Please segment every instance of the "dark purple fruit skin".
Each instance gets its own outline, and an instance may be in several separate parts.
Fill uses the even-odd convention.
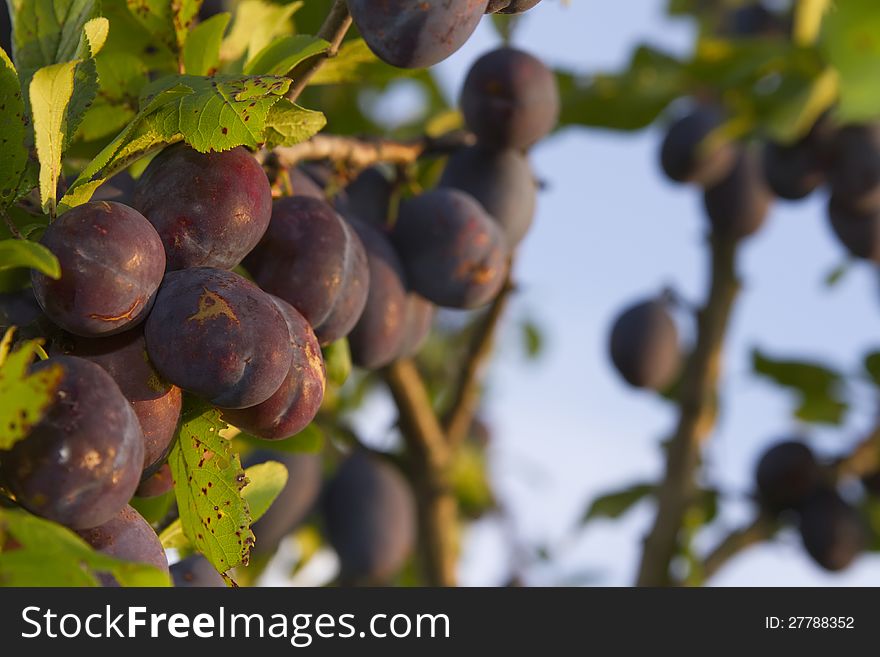
[[[157,534],[142,516],[130,506],[125,506],[112,518],[99,526],[90,529],[78,531],[79,535],[96,550],[108,556],[125,561],[149,564],[167,573],[169,569],[165,553]],[[100,573],[99,578],[103,586],[119,586],[111,574]]]
[[[92,195],[91,201],[115,201],[127,205],[131,205],[136,185],[136,181],[132,177],[127,171],[122,171],[106,181],[98,187]]]
[[[353,364],[366,369],[375,369],[385,366],[395,359],[400,352],[403,344],[407,306],[407,291],[403,266],[392,245],[384,234],[362,222],[351,220],[351,224],[355,229],[365,247],[370,271],[370,286],[366,306],[357,324],[348,337]]]
[[[74,208],[57,218],[46,230],[41,241],[60,261],[62,276],[58,281],[34,270],[31,276],[35,296],[48,317],[64,329],[81,336],[95,337],[117,333],[133,328],[144,319],[150,310],[165,268],[165,255],[157,233],[145,218],[135,210],[119,203],[102,201],[87,203]]]
[[[138,418],[144,437],[144,471],[146,476],[154,472],[170,450],[182,409],[182,393],[180,388],[164,381],[156,371],[148,357],[142,327],[106,338],[85,338],[69,335],[57,341],[50,349],[50,353],[58,353],[84,358],[99,365],[110,374],[132,406]]]
[[[821,472],[813,453],[807,445],[796,441],[786,441],[774,445],[763,454],[756,469],[756,480],[759,500],[767,510],[776,513],[786,510],[796,510],[814,493],[821,481]]]
[[[735,9],[729,12],[721,26],[720,33],[726,36],[741,38],[780,36],[787,35],[790,30],[790,24],[777,13],[770,11],[758,3]]]
[[[340,214],[347,219],[354,219],[359,220],[373,227],[384,231],[388,228],[389,209],[394,189],[391,181],[377,167],[371,167],[361,172],[335,199],[335,207]]]
[[[661,147],[660,156],[661,167],[670,180],[681,183],[693,183],[705,186],[715,184],[729,173],[735,163],[737,154],[736,147],[727,140],[720,140],[709,149],[705,144],[705,140],[723,124],[724,117],[717,108],[710,106],[701,106],[672,123],[665,136]]]
[[[170,566],[170,571],[175,588],[193,588],[202,587],[225,588],[226,584],[222,577],[206,558],[200,554],[194,554]]]
[[[220,407],[241,408],[258,404],[269,398],[280,386],[289,371],[291,357],[286,323],[272,300],[255,285],[234,273],[207,267],[189,269],[168,273],[159,291],[154,308],[145,326],[147,352],[156,369],[166,380]]]
[[[836,490],[820,489],[804,503],[800,513],[800,531],[804,547],[808,553],[822,568],[834,572],[844,570],[853,562],[864,548],[866,541],[865,530],[857,511],[839,496]]]
[[[319,498],[322,484],[323,470],[321,457],[317,454],[289,454],[261,450],[250,455],[246,461],[248,467],[268,461],[276,461],[282,463],[288,469],[288,479],[286,485],[270,508],[252,527],[256,538],[254,548],[254,554],[270,554],[275,552],[281,540],[295,530],[313,510]]]
[[[287,375],[281,385],[266,401],[248,408],[224,411],[223,416],[227,422],[258,437],[269,440],[278,440],[290,437],[300,432],[314,419],[322,403],[325,387],[325,367],[319,343],[310,325],[296,309],[279,298],[270,296],[284,319],[289,333],[291,364]]]
[[[288,170],[288,174],[293,196],[308,196],[322,201],[326,201],[326,195],[320,185],[307,173],[298,167],[293,167]]]
[[[461,47],[474,31],[486,9],[488,0],[423,0],[416,2],[409,0],[385,0],[378,2],[371,0],[349,0],[348,5],[354,22],[370,49],[382,60],[390,65],[402,68],[424,68],[432,66],[447,58]]]
[[[146,478],[142,480],[135,494],[136,497],[143,498],[154,498],[165,494],[173,490],[174,482],[172,472],[169,464],[164,463],[159,465],[155,472]]]
[[[780,198],[793,201],[805,198],[822,185],[825,179],[824,167],[815,155],[810,147],[799,144],[788,146],[768,142],[764,147],[763,158],[763,167],[767,183],[774,194]]]
[[[828,178],[833,194],[841,199],[845,199],[848,206],[861,209],[875,208],[880,206],[880,124],[868,124],[864,125],[850,125],[840,128],[831,142],[829,149]]]
[[[772,203],[772,195],[765,181],[760,158],[756,152],[749,150],[741,152],[734,167],[728,175],[719,182],[705,190],[704,204],[714,235],[726,240],[741,240],[754,234],[763,226]]]
[[[652,300],[633,305],[625,310],[614,323],[610,338],[610,354],[614,366],[627,383],[638,388],[661,390],[669,386],[680,369],[681,359],[677,328],[664,302],[660,300]]]
[[[414,356],[421,348],[430,333],[436,311],[435,306],[415,293],[409,292],[407,299],[406,310],[404,322],[404,334],[398,358],[406,358]]]
[[[832,230],[839,241],[853,256],[875,262],[880,263],[880,207],[872,209],[868,208],[862,209],[852,206],[844,199],[833,194],[830,199],[828,213]]]
[[[32,289],[26,289],[14,292],[0,293],[0,328],[7,328],[11,326],[26,327],[36,322],[43,316],[43,312],[35,298]]]
[[[515,248],[526,235],[534,219],[537,191],[537,186],[527,159],[520,153],[514,150],[493,150],[478,145],[459,150],[450,157],[442,176],[440,186],[458,189],[472,195],[502,228],[511,249]]]
[[[365,250],[355,232],[326,202],[303,196],[295,196],[281,199],[275,203],[271,224],[261,245],[248,260],[247,264],[257,283],[265,290],[291,304],[309,321],[323,346],[347,335],[356,323],[365,306],[369,284],[369,272]]]
[[[63,372],[54,401],[26,439],[16,443],[10,451],[0,452],[0,466],[2,477],[21,505],[35,514],[75,529],[95,527],[109,520],[125,506],[138,486],[143,465],[143,437],[136,415],[112,378],[98,365],[80,358],[60,356],[33,364],[32,371],[39,372],[58,366]]]
[[[322,510],[329,541],[339,556],[341,569],[340,580],[344,585],[363,584],[385,584],[401,569],[412,550],[415,542],[416,528],[415,502],[410,487],[397,470],[388,464],[361,452],[356,452],[341,465],[327,487],[322,502]]]
[[[506,6],[498,10],[498,13],[505,14],[521,14],[531,9],[541,2],[541,0],[511,0]]]
[[[474,308],[484,305],[497,295],[503,285],[507,273],[509,253],[504,235],[499,227],[473,198],[461,191],[450,189],[436,189],[401,203],[399,216],[392,232],[392,240],[404,265],[410,288],[437,305],[454,308]]]
[[[476,61],[466,77],[461,96],[461,106],[467,126],[476,134],[480,142],[489,147],[526,150],[552,131],[558,120],[560,109],[559,93],[554,73],[539,60],[528,53],[508,47],[504,47],[488,53]]]
[[[155,227],[165,247],[168,271],[204,266],[231,270],[257,245],[265,232],[271,216],[271,190],[268,179],[260,166],[246,149],[239,147],[223,152],[199,153],[185,144],[178,144],[167,148],[154,159],[138,181],[133,203]]]

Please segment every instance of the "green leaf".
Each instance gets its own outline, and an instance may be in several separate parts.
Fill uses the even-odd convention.
[[[88,142],[118,133],[137,115],[140,92],[148,81],[147,69],[142,61],[132,54],[120,53],[107,56],[102,52],[95,60],[100,86],[100,92],[84,118],[79,130],[81,137]]]
[[[247,563],[254,538],[250,528],[251,516],[242,492],[248,481],[237,454],[232,452],[230,443],[219,434],[226,426],[216,409],[198,406],[185,411],[178,433],[178,438],[168,460],[173,475],[182,531],[190,543],[211,562],[218,571],[224,573],[237,566]]]
[[[273,451],[289,453],[319,453],[323,447],[325,439],[324,432],[316,423],[312,422],[297,434],[285,439],[272,441],[271,447]],[[236,444],[251,449],[265,449],[266,441],[245,432],[241,432],[234,439]]]
[[[290,17],[305,4],[301,1],[283,5],[264,0],[243,0],[238,3],[232,27],[221,48],[221,61],[230,62],[244,58],[249,59],[262,50],[276,38],[293,32]]]
[[[873,352],[866,355],[864,361],[864,366],[865,370],[875,384],[875,385],[880,386],[880,351],[876,352]]]
[[[186,73],[192,75],[212,75],[216,73],[220,62],[220,49],[223,37],[231,17],[230,13],[222,13],[211,17],[194,28],[188,37],[184,49],[184,63]]]
[[[39,180],[41,204],[45,213],[54,215],[57,183],[61,173],[61,161],[63,153],[63,146],[67,138],[66,129],[66,117],[69,104],[73,94],[76,63],[68,62],[45,67],[38,70],[31,81],[29,91],[33,118],[37,152],[40,163],[40,173]]]
[[[622,490],[600,496],[594,500],[582,518],[582,523],[586,523],[595,518],[606,518],[615,519],[623,515],[633,506],[646,497],[652,495],[656,490],[656,485],[647,483],[634,485]]]
[[[836,113],[841,122],[861,122],[880,117],[880,80],[876,74],[880,64],[880,41],[876,38],[880,30],[880,6],[872,0],[846,0],[846,2],[836,2],[824,21],[824,27],[820,41],[820,46],[826,60],[839,74],[840,98]]]
[[[22,267],[27,267],[37,270],[54,279],[59,279],[61,275],[60,265],[56,257],[44,246],[36,242],[17,239],[0,240],[0,270]]]
[[[0,544],[0,586],[56,587],[61,586],[99,586],[95,573],[109,573],[123,586],[162,587],[171,586],[168,574],[151,565],[123,561],[112,558],[94,550],[72,531],[55,523],[34,516],[21,510],[0,508],[0,539],[6,536],[12,539],[15,546],[11,548]]]
[[[687,88],[687,80],[683,64],[671,56],[646,46],[640,46],[636,51],[628,69],[619,75],[598,75],[589,80],[581,79],[570,73],[561,72],[557,74],[562,104],[560,126],[578,124],[620,130],[636,130],[649,126],[673,100],[684,94]]]
[[[173,52],[177,53],[182,51],[186,40],[189,29],[197,15],[203,0],[126,0],[130,12],[154,39]]]
[[[101,12],[110,22],[111,27],[109,37],[100,57],[109,59],[119,56],[135,56],[143,65],[145,69],[165,73],[178,72],[178,64],[176,52],[169,47],[153,38],[143,25],[129,11],[126,0],[102,0]]]
[[[72,61],[78,57],[84,27],[89,20],[98,16],[98,0],[12,0],[13,31],[15,60],[18,71],[32,72],[39,68]],[[23,80],[29,79],[29,75],[22,75]]]
[[[274,461],[269,461],[249,467],[245,473],[249,482],[241,492],[245,499],[251,512],[252,522],[255,522],[266,513],[272,504],[284,489],[288,479],[288,470],[282,463]]]
[[[352,369],[351,355],[348,342],[346,338],[342,338],[323,348],[322,349],[326,370],[326,378],[328,385],[332,385],[337,387],[341,387],[349,377]]]
[[[51,404],[63,373],[62,369],[57,366],[48,367],[34,374],[29,374],[28,369],[40,349],[39,341],[26,341],[9,354],[8,350],[14,330],[9,328],[4,338],[4,348],[0,349],[0,398],[3,402],[0,406],[0,450],[9,450],[19,441],[26,438],[32,427],[42,419],[44,413]]]
[[[345,41],[335,57],[326,60],[309,81],[309,85],[325,85],[368,82],[374,84],[386,82],[396,78],[418,76],[418,71],[408,71],[395,68],[379,60],[369,48],[364,40],[360,38]]]
[[[307,140],[322,130],[326,124],[326,118],[321,112],[305,109],[292,103],[286,99],[282,99],[272,106],[266,119],[266,126],[264,140],[269,148],[277,146],[290,146]]]
[[[327,41],[308,35],[297,35],[278,38],[255,55],[244,67],[244,73],[249,75],[258,74],[263,74],[283,76],[288,74],[295,66],[305,60],[327,51],[330,45]]]
[[[7,54],[0,48],[0,96],[3,100],[0,104],[0,123],[3,127],[3,133],[0,139],[0,211],[14,201],[27,164],[28,158],[26,142],[27,134],[26,126],[29,120],[26,115],[18,76]]]
[[[250,467],[244,472],[249,483],[240,491],[250,510],[252,523],[257,521],[267,512],[271,505],[282,491],[288,479],[288,472],[286,466],[278,462],[269,461]],[[180,518],[169,525],[161,534],[160,540],[165,548],[184,550],[192,546],[184,533]]]
[[[543,349],[544,343],[543,335],[539,326],[532,321],[528,320],[522,323],[523,341],[526,355],[532,359],[539,357]]]
[[[753,369],[755,373],[797,393],[799,401],[795,411],[795,417],[806,422],[839,425],[849,407],[841,392],[843,378],[841,374],[821,364],[787,360],[775,360],[757,350],[753,351]]]

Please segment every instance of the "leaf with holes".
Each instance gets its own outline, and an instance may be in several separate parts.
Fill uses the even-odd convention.
[[[182,530],[188,541],[214,565],[218,572],[224,573],[237,566],[247,564],[254,537],[250,528],[251,514],[242,493],[248,481],[237,454],[232,452],[230,442],[219,434],[226,426],[216,409],[199,405],[184,412],[176,441],[168,460],[175,483],[175,489]]]
[[[22,344],[14,351],[9,351],[14,329],[8,329],[0,349],[0,420],[0,450],[9,450],[17,442],[26,438],[32,427],[42,419],[44,413],[51,404],[63,373],[60,367],[48,367],[34,374],[29,374],[28,369],[40,348],[39,341],[29,341]]]

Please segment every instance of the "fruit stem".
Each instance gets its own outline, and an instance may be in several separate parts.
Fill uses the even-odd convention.
[[[330,46],[326,51],[301,63],[288,73],[287,77],[290,77],[293,81],[286,97],[291,102],[296,102],[312,77],[320,68],[326,60],[336,56],[344,38],[352,23],[346,0],[335,0],[324,22],[318,32],[317,37],[329,42]]]
[[[657,495],[658,509],[654,524],[645,541],[637,581],[638,586],[665,586],[671,584],[669,566],[678,552],[681,530],[687,510],[693,504],[698,493],[694,473],[699,463],[700,447],[715,425],[717,388],[720,373],[723,344],[733,307],[740,288],[735,269],[737,243],[712,236],[710,240],[711,266],[711,280],[708,300],[698,316],[698,330],[696,346],[687,363],[682,381],[678,403],[680,412],[677,428],[667,447],[667,460],[665,476]]]

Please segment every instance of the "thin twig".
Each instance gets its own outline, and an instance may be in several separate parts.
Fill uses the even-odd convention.
[[[679,547],[679,536],[686,511],[694,501],[697,493],[694,474],[698,464],[701,443],[711,432],[715,419],[717,384],[720,373],[722,350],[730,315],[739,290],[739,285],[735,271],[736,243],[714,238],[710,239],[711,262],[711,283],[708,299],[698,319],[697,343],[684,372],[679,400],[680,416],[677,428],[668,445],[666,473],[657,495],[658,509],[654,524],[645,541],[637,582],[641,586],[664,586],[670,583],[669,566]]]
[[[352,137],[324,134],[319,134],[304,142],[291,146],[274,148],[272,155],[279,166],[286,168],[292,167],[304,161],[327,160],[348,165],[355,169],[362,169],[377,163],[400,164],[410,164],[423,157],[443,155],[473,144],[475,140],[473,135],[464,131],[455,131],[437,138],[426,137],[408,141],[398,141],[382,139],[360,139]]]
[[[16,239],[22,240],[26,239],[24,237],[9,215],[5,212],[0,212],[3,216],[6,225],[10,232]]]
[[[413,466],[413,477],[419,510],[420,536],[427,583],[434,586],[454,586],[456,581],[455,570],[457,559],[457,504],[449,483],[450,450],[421,378],[414,363],[409,358],[395,362],[384,371],[384,377],[398,408],[400,425]]]
[[[316,35],[330,44],[329,48],[324,52],[301,63],[287,74],[293,81],[286,96],[289,101],[296,102],[310,80],[327,59],[335,57],[344,38],[352,23],[346,0],[335,0],[333,5],[324,22]]]
[[[490,307],[471,340],[463,366],[458,378],[452,403],[445,419],[444,426],[448,441],[454,450],[466,439],[479,404],[481,385],[481,373],[492,352],[495,335],[514,288],[510,272],[504,285]]]

